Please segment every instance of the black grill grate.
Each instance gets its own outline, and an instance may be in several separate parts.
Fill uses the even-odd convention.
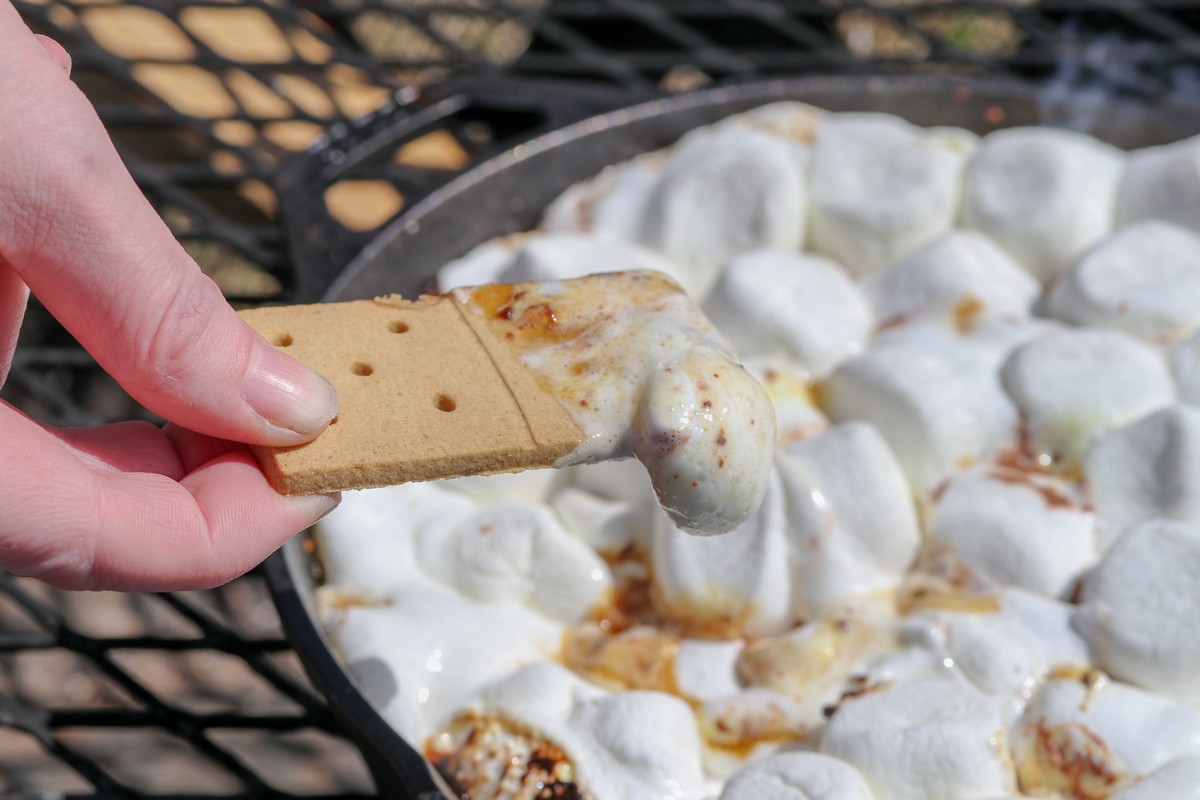
[[[764,76],[881,71],[1008,75],[1049,82],[1061,90],[1126,93],[1156,99],[1200,96],[1200,3],[1171,0],[892,2],[785,0],[344,0],[136,0],[113,5],[71,0],[16,0],[29,25],[63,43],[73,55],[75,79],[96,105],[137,181],[174,232],[236,305],[290,300],[305,281],[295,274],[280,216],[277,183],[281,163],[325,131],[378,105],[408,86],[441,86],[450,78],[552,78],[600,83],[622,92],[677,91]],[[71,595],[0,573],[0,796],[93,798],[370,797],[369,777],[287,647],[260,577],[253,574],[214,592],[158,595]],[[399,211],[472,164],[560,115],[530,99],[532,111],[478,102],[447,118],[438,130],[418,129],[390,158],[364,165],[325,194],[331,212],[364,240]],[[14,369],[0,396],[48,424],[83,424],[151,416],[134,404],[36,303],[27,316]],[[337,215],[346,198],[358,215]]]

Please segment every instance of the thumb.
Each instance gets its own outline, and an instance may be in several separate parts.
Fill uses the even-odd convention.
[[[121,385],[143,405],[182,426],[212,436],[252,443],[282,445],[298,444],[318,434],[336,413],[336,393],[325,379],[273,348],[239,319],[216,287],[187,255],[140,192],[120,160],[94,110],[8,4],[0,5],[0,138],[0,256]]]

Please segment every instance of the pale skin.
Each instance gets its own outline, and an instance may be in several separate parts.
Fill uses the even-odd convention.
[[[282,497],[269,486],[245,444],[292,445],[316,437],[337,412],[336,394],[324,379],[278,352],[240,321],[218,290],[176,241],[127,173],[93,108],[69,78],[70,58],[57,43],[29,32],[9,0],[0,0],[0,299],[0,386],[7,378],[28,296],[31,291],[135,399],[170,422],[165,428],[135,421],[88,428],[55,429],[36,422],[0,400],[0,568],[71,589],[170,590],[216,586],[250,569],[292,535],[336,507],[338,496]]]

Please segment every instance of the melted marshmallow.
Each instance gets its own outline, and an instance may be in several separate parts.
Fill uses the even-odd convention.
[[[584,443],[561,461],[564,465],[635,455],[647,468],[661,505],[679,526],[696,533],[729,532],[756,510],[765,491],[775,436],[773,408],[763,388],[735,361],[721,336],[674,284],[657,273],[617,273],[569,283],[494,285],[453,292],[469,313],[481,315],[497,335],[511,341],[524,362],[569,413],[585,435]]]

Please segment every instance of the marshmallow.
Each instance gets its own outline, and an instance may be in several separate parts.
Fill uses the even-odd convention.
[[[644,798],[648,800],[681,800],[702,797],[702,777],[699,736],[690,707],[680,699],[662,693],[639,691],[610,694],[592,686],[558,665],[543,662],[531,665],[481,691],[478,707],[485,713],[496,714],[531,728],[558,744],[573,762],[575,779],[586,795],[599,800],[619,800],[623,798]]]
[[[921,646],[932,654],[936,665],[956,671],[982,692],[1001,699],[1006,718],[1014,718],[1022,712],[1038,683],[1055,668],[1080,667],[1089,663],[1088,648],[1081,636],[1071,628],[1072,607],[1015,588],[1001,593],[999,608],[993,612],[927,611],[904,621],[902,639]]]
[[[1106,549],[1123,532],[1134,525],[1155,518],[1175,519],[1200,527],[1200,409],[1183,406],[1171,406],[1109,433],[1097,442],[1085,458],[1084,471],[1096,513],[1098,538],[1102,549]]]
[[[965,683],[935,679],[920,679],[843,700],[824,732],[819,751],[851,763],[863,775],[878,800],[954,800],[1012,792],[1017,784],[1008,760],[1003,723],[993,701]]]
[[[495,282],[499,276],[510,264],[524,241],[535,234],[515,234],[511,236],[490,240],[479,245],[460,258],[447,263],[437,272],[437,287],[444,292],[460,286],[475,286]]]
[[[1074,496],[1073,486],[1059,478],[1035,473],[995,468],[970,473],[952,479],[935,506],[928,526],[933,539],[947,546],[959,560],[980,577],[1001,586],[1012,585],[1054,597],[1069,595],[1079,574],[1097,559],[1093,517]]]
[[[561,650],[562,627],[537,614],[517,606],[505,607],[471,601],[442,588],[422,587],[397,590],[386,607],[349,606],[336,611],[324,621],[326,632],[351,675],[381,715],[411,742],[420,742],[437,727],[446,723],[479,689],[530,662],[552,657]]]
[[[864,353],[843,363],[818,389],[823,409],[835,422],[857,419],[872,423],[887,442],[916,491],[929,491],[950,474],[968,465],[990,458],[997,450],[1012,443],[1017,422],[1016,410],[996,379],[997,365],[1016,344],[1044,333],[1044,328],[1034,323],[1013,324],[984,320],[967,335],[936,324],[914,324],[887,331],[876,338]]]
[[[1084,581],[1074,624],[1090,644],[1097,663],[1117,678],[1172,697],[1190,701],[1200,700],[1200,622],[1200,529],[1177,521],[1151,520],[1125,531],[1108,551],[1099,565]]]
[[[1117,202],[1117,224],[1123,226],[1142,219],[1160,219],[1176,223],[1200,232],[1200,135],[1167,145],[1142,149],[1131,153]]]
[[[829,421],[816,405],[810,377],[807,371],[789,359],[764,357],[757,358],[751,357],[744,360],[743,365],[765,389],[774,406],[776,421],[776,446],[780,447],[808,438],[829,428]]]
[[[722,637],[741,634],[760,636],[782,631],[790,625],[786,519],[783,508],[783,493],[777,477],[772,474],[762,503],[750,519],[734,530],[721,536],[697,537],[680,530],[663,515],[659,516],[653,535],[652,556],[654,586],[665,616],[687,629]]]
[[[717,277],[717,269],[735,255],[756,249],[798,250],[803,240],[806,207],[803,170],[791,145],[760,131],[730,129],[697,139],[671,156],[647,203],[635,240],[657,251],[690,271],[694,298],[703,298]]]
[[[957,325],[968,324],[980,315],[1027,317],[1034,301],[1040,293],[1040,286],[1011,256],[986,236],[976,231],[956,229],[866,282],[866,288],[877,317],[886,324],[926,316],[948,318]]]
[[[1125,162],[1122,151],[1081,133],[1047,128],[1017,128],[997,131],[987,135],[967,170],[962,222],[968,227],[983,231],[1011,252],[1037,278],[1044,281],[1062,271],[1076,255],[1099,240],[1112,229],[1117,190]]]
[[[925,131],[890,115],[853,113],[829,116],[822,125],[812,158],[810,190],[811,202],[811,249],[843,263],[856,276],[876,274],[951,230],[959,211],[962,171],[974,144],[969,134],[951,135]]]
[[[805,147],[811,146],[815,142],[822,124],[829,116],[827,112],[807,104],[794,101],[782,101],[767,104],[727,118],[715,124],[713,128],[736,127],[749,127]]]
[[[1149,220],[1135,223],[1111,236],[1082,257],[1063,274],[1047,297],[1047,309],[1052,316],[1074,324],[1119,329],[1153,343],[1184,338],[1200,327],[1200,236],[1185,228],[1167,222]]]
[[[636,507],[654,507],[656,503],[652,488],[646,480],[644,468],[632,458],[569,466],[555,471],[563,478],[563,483],[590,493],[601,499],[621,502]]]
[[[1023,415],[1036,456],[1045,455],[1066,468],[1075,467],[1086,449],[1103,434],[1173,402],[1174,388],[1163,357],[1151,347],[1118,331],[1076,330],[1053,333],[1023,346],[1013,353],[1000,373],[1004,387]]]
[[[1177,703],[1101,677],[1098,682],[1062,679],[1051,680],[1037,692],[1012,734],[1012,753],[1024,791],[1039,794],[1039,790],[1069,797],[1102,797],[1131,785],[1134,781],[1181,757],[1200,755],[1200,710],[1189,705]]]
[[[325,572],[325,585],[343,595],[384,600],[398,588],[423,579],[424,574],[416,558],[413,542],[416,530],[425,525],[436,527],[451,526],[475,513],[475,504],[463,497],[446,489],[443,483],[414,484],[344,493],[342,503],[319,523],[316,530]]]
[[[1162,767],[1131,786],[1110,796],[1110,800],[1200,800],[1200,757],[1191,757],[1172,762]]]
[[[637,507],[624,501],[606,499],[579,488],[568,486],[556,493],[551,501],[553,509],[567,530],[579,538],[597,552],[606,555],[614,555],[639,542],[638,532],[646,528],[651,517],[648,509]]]
[[[813,376],[822,377],[843,359],[860,351],[868,338],[873,321],[870,309],[862,292],[836,264],[816,256],[766,251],[758,251],[736,257],[723,269],[712,292],[704,304],[704,310],[712,321],[730,340],[742,356],[781,356],[791,358]]]
[[[655,271],[666,274],[690,294],[700,290],[691,271],[684,269],[661,256],[631,242],[609,236],[574,233],[548,233],[528,237],[512,259],[495,278],[495,282],[512,283],[531,281],[550,281],[572,279],[592,274],[632,270]]]
[[[549,205],[542,220],[542,228],[552,232],[567,232],[572,231],[598,234],[631,241],[635,239],[651,193],[660,179],[666,155],[660,151],[642,155],[629,161],[609,166],[590,179],[574,184]]]
[[[1200,405],[1200,332],[1184,340],[1174,343],[1168,351],[1168,361],[1181,401],[1193,405]]]
[[[697,723],[703,739],[711,746],[741,751],[746,748],[767,749],[787,741],[802,741],[807,733],[809,722],[800,703],[785,695],[768,689],[751,688],[722,697],[708,700],[697,709]]]
[[[685,697],[704,702],[736,694],[742,689],[736,674],[736,665],[744,645],[742,640],[721,641],[713,640],[685,639],[680,641],[674,658],[675,680],[681,694]]]
[[[886,596],[847,604],[818,619],[806,623],[777,636],[750,642],[739,656],[737,673],[746,686],[768,689],[798,701],[802,721],[815,730],[823,723],[826,708],[837,702],[854,674],[878,655],[892,622],[891,598]]]
[[[630,449],[647,468],[661,508],[682,528],[699,535],[729,532],[747,519],[761,503],[771,468],[776,434],[773,405],[760,384],[724,352],[701,344],[671,355],[666,337],[656,340],[662,362],[641,383],[625,437]]]
[[[777,457],[777,468],[787,502],[787,532],[792,573],[792,613],[799,618],[812,618],[851,596],[896,587],[915,557],[921,541],[915,511],[901,468],[877,430],[865,423],[849,422],[784,449]]]
[[[860,774],[846,763],[818,753],[800,752],[789,752],[776,754],[746,767],[733,776],[724,787],[719,800],[874,800],[874,796]]]
[[[468,476],[438,481],[434,484],[451,492],[459,493],[481,504],[485,504],[509,501],[532,503],[545,502],[557,478],[557,473],[552,469],[530,469],[523,472]]]
[[[578,621],[613,584],[607,565],[586,544],[568,534],[553,514],[543,506],[503,503],[484,507],[451,525],[419,527],[415,536],[415,548],[419,562],[429,574],[475,600],[495,604],[520,604],[565,623]]]

